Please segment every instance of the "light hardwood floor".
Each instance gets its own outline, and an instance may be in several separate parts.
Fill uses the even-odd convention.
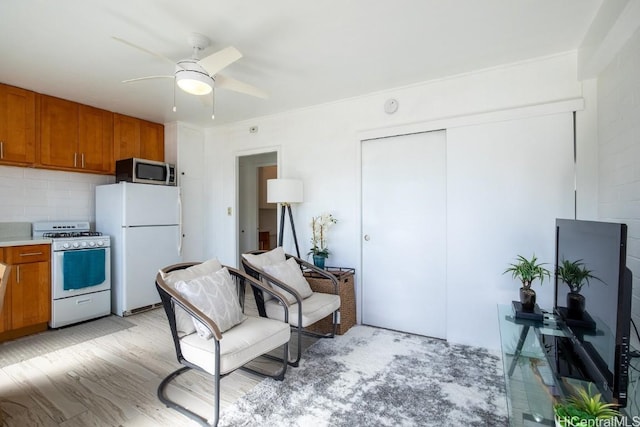
[[[158,400],[156,393],[160,381],[179,366],[169,331],[165,313],[161,308],[125,318],[135,327],[104,336],[2,368],[0,372],[0,411],[3,426],[137,426],[193,426],[197,424],[175,411],[167,408]],[[199,413],[209,416],[213,399],[213,384],[210,377],[192,371],[182,376],[170,390],[171,397],[187,403]],[[264,379],[260,376],[239,369],[221,380],[221,409],[225,408]],[[303,339],[304,348],[315,341]],[[291,352],[295,347],[295,338],[292,332]],[[260,365],[268,370],[270,361]]]

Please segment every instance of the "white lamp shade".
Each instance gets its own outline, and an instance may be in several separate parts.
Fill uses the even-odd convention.
[[[267,182],[267,203],[303,203],[303,185],[302,181],[293,179],[269,179]]]

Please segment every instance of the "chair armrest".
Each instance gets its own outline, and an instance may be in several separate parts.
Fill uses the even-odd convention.
[[[328,271],[317,267],[315,265],[308,262],[302,259],[292,255],[286,254],[286,258],[294,258],[299,265],[302,270],[308,270],[315,274],[332,281],[333,291],[334,294],[339,294],[339,283],[337,277]]]

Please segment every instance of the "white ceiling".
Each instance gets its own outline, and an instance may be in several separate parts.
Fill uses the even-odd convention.
[[[406,85],[478,69],[577,49],[603,0],[217,0],[1,0],[0,5],[0,81],[39,92],[158,122],[184,121],[207,126],[247,119]],[[203,56],[232,44],[245,55],[221,73],[268,91],[270,97],[265,100],[221,89],[216,92],[216,121],[210,119],[210,109],[198,97],[176,90],[177,112],[173,112],[173,79],[162,79],[123,84],[124,79],[174,73],[171,64],[113,40],[116,36],[177,61],[192,56],[187,38],[191,32],[203,33],[213,41]]]

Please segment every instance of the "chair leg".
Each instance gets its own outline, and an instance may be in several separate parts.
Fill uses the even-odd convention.
[[[163,379],[158,388],[157,395],[160,401],[170,408],[175,410],[192,419],[203,426],[217,426],[219,415],[219,410],[220,402],[219,398],[220,388],[220,380],[219,376],[216,376],[215,381],[215,389],[214,416],[212,422],[201,416],[183,406],[168,398],[165,393],[165,388],[176,378],[180,375],[192,369],[190,366],[183,366],[170,374],[165,378]]]
[[[296,329],[298,335],[297,352],[297,357],[293,362],[289,362],[289,366],[298,367],[301,359],[301,354],[302,350],[301,346],[302,338],[302,334],[306,335],[321,338],[334,338],[337,333],[337,318],[339,310],[333,311],[333,320],[332,329],[330,333],[324,334],[317,333],[306,330],[300,326],[297,326]]]

